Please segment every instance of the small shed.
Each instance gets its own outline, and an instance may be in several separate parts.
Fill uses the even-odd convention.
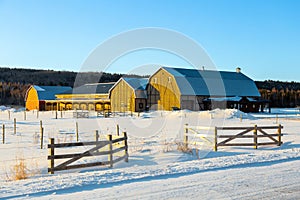
[[[37,110],[41,111],[56,110],[57,108],[57,102],[55,96],[55,94],[66,91],[71,89],[71,87],[59,86],[43,86],[31,85],[26,92],[25,99],[25,104],[26,110]]]
[[[131,78],[123,77],[111,88],[110,92],[111,106],[113,112],[141,112],[146,110],[147,100],[147,94],[146,87],[148,83],[148,79],[146,78]]]

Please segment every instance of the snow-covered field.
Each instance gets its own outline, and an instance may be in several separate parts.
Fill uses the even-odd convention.
[[[273,114],[246,114],[236,110],[217,110],[201,112],[180,111],[172,112],[157,112],[126,114],[120,113],[109,118],[97,117],[95,113],[90,112],[90,118],[75,119],[71,111],[58,113],[58,119],[55,119],[55,112],[26,112],[26,120],[24,120],[24,111],[8,110],[4,107],[0,107],[0,122],[5,125],[6,135],[5,144],[0,143],[0,199],[128,199],[300,199],[300,132],[300,111],[295,109],[283,109],[273,110]],[[98,130],[102,139],[107,134],[116,134],[116,126],[119,125],[121,132],[126,131],[129,138],[129,163],[119,162],[111,169],[105,166],[57,172],[53,175],[47,175],[48,163],[47,159],[48,151],[47,146],[48,138],[53,137],[58,142],[75,142],[76,138],[75,133],[76,121],[79,125],[79,141],[95,141],[95,130]],[[282,141],[284,142],[282,146],[268,146],[260,147],[256,150],[251,147],[219,147],[217,152],[212,151],[212,145],[199,146],[199,160],[194,153],[183,153],[177,150],[178,145],[183,141],[183,135],[186,124],[190,126],[232,126],[277,125],[277,123],[284,125]],[[29,176],[26,180],[12,181],[14,166],[19,159],[24,159]],[[44,128],[44,147],[40,150],[40,119]],[[13,123],[15,117],[17,121],[17,134],[14,136]],[[211,129],[203,132],[209,138],[213,136]],[[89,162],[86,158],[79,162]]]

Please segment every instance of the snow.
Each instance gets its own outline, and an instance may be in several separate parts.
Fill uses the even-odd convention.
[[[165,111],[159,111],[144,113],[119,113],[108,118],[96,117],[95,113],[90,113],[90,118],[74,119],[72,111],[58,112],[58,119],[55,119],[55,111],[41,112],[34,111],[26,112],[26,120],[24,120],[24,112],[18,111],[10,113],[10,120],[8,116],[8,108],[0,106],[0,122],[6,126],[6,133],[5,144],[0,144],[1,159],[0,186],[0,199],[129,199],[299,199],[300,195],[300,136],[299,132],[300,124],[299,110],[283,109],[277,109],[275,113],[282,113],[282,118],[274,118],[274,114],[247,114],[234,109],[194,112],[186,110],[169,112]],[[76,142],[75,126],[78,122],[80,141],[93,141],[95,137],[95,130],[99,130],[100,138],[105,138],[105,134],[116,134],[116,125],[120,126],[120,132],[126,131],[128,135],[129,153],[130,157],[128,163],[122,161],[109,168],[105,166],[57,172],[53,175],[47,175],[47,147],[48,138],[54,137],[56,141],[65,142]],[[220,126],[233,126],[276,125],[278,122],[284,126],[282,139],[284,143],[280,146],[267,146],[256,149],[249,147],[219,147],[217,152],[212,151],[212,147],[208,145],[199,147],[200,160],[194,153],[183,153],[177,150],[178,144],[183,141],[183,135],[186,125],[194,127],[201,126],[209,127]],[[12,175],[12,168],[16,162],[16,158],[25,160],[28,171],[31,175],[28,179],[17,181],[8,180]],[[40,150],[40,119],[45,130],[44,147]],[[13,118],[17,118],[17,135],[13,134]],[[209,129],[203,132],[208,138],[214,133]],[[89,162],[88,158],[79,162]]]

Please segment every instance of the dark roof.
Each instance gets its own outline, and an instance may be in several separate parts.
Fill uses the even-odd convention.
[[[112,83],[103,83],[87,84],[71,89],[67,91],[65,91],[58,94],[108,94],[110,89],[112,88],[115,83],[113,82],[114,83],[110,82]]]
[[[40,86],[34,85],[32,86],[37,92],[39,100],[54,100],[56,99],[55,96],[57,93],[60,93],[71,89],[71,87],[61,86]]]
[[[146,89],[149,79],[147,78],[139,78],[125,77],[121,77],[118,82],[109,90],[112,91],[114,87],[118,85],[119,82],[123,80],[124,81],[134,90],[135,94],[135,98],[147,98],[147,93]]]
[[[121,78],[125,81],[134,89],[135,93],[135,97],[138,98],[147,98],[147,94],[146,87],[148,83],[148,78]]]
[[[205,70],[187,69],[179,68],[161,67],[165,70],[174,76],[179,88],[182,95],[191,95],[214,96],[238,96],[259,97],[260,94],[253,80],[246,76],[242,73],[219,71]]]

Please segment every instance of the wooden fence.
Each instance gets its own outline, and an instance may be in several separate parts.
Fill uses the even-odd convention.
[[[122,137],[108,135],[108,140],[95,141],[91,142],[87,142],[65,143],[55,144],[54,139],[50,137],[48,147],[49,152],[48,159],[49,162],[48,173],[52,174],[56,171],[66,170],[80,168],[90,167],[104,165],[108,165],[113,168],[113,164],[122,160],[125,160],[125,162],[128,162],[128,152],[127,135],[125,131]],[[59,148],[79,147],[82,146],[94,146],[94,147],[82,153],[60,154],[55,154],[55,150]],[[94,162],[90,163],[78,164],[69,165],[75,162],[84,157],[98,156],[102,156],[104,155],[108,155],[108,161]],[[117,157],[115,160],[113,154],[124,151],[123,156]],[[70,159],[61,163],[55,166],[55,161],[61,159]],[[108,146],[108,150],[103,148]],[[99,150],[102,149],[102,151]]]
[[[283,136],[282,132],[283,126],[279,124],[278,126],[259,126],[255,125],[252,127],[192,127],[186,126],[185,130],[184,141],[184,145],[187,150],[189,144],[193,143],[189,141],[190,134],[192,131],[193,136],[199,140],[205,143],[213,145],[214,151],[217,151],[219,146],[253,146],[256,150],[258,146],[271,145],[276,145],[281,146],[282,142],[281,137]],[[225,135],[223,134],[218,134],[220,130],[225,131],[243,131],[236,134]],[[242,142],[232,143],[233,140],[240,139],[250,139],[254,142]],[[260,138],[266,138],[272,141],[264,142],[266,141],[260,142],[257,140]],[[267,133],[266,130],[276,130],[276,133]],[[213,134],[203,134],[204,131],[213,131]],[[200,142],[194,141],[194,145]],[[219,141],[219,139],[224,139],[226,140]],[[251,135],[247,133],[252,133]]]

